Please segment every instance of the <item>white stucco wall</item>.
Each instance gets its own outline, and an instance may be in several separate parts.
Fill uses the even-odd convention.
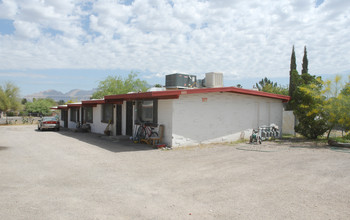
[[[180,98],[172,101],[172,139],[171,146],[181,146],[220,142],[234,141],[243,138],[248,139],[251,134],[252,129],[264,125],[277,124],[281,129],[282,123],[282,113],[283,109],[282,100],[231,93],[208,93],[206,94],[199,94],[181,95]]]
[[[124,101],[122,105],[122,135],[126,135],[126,101]]]
[[[91,132],[100,134],[104,134],[104,132],[108,124],[108,123],[101,122],[102,116],[102,104],[97,104],[97,106],[95,107],[93,107],[93,123],[89,123],[91,127]],[[111,127],[112,135],[115,135],[115,130],[116,115],[115,108],[113,108],[113,124],[111,124]]]
[[[60,110],[59,113],[59,117],[60,127],[64,127],[64,120],[61,119],[61,117],[63,113],[62,111],[64,110]]]
[[[169,145],[173,144],[172,143],[172,122],[173,104],[173,100],[171,99],[169,100],[158,100],[158,122],[159,126],[160,124],[164,125],[163,143]]]
[[[282,133],[285,134],[295,135],[295,129],[294,131],[295,123],[295,117],[293,111],[283,111],[283,124]]]
[[[76,129],[76,127],[77,123],[73,121],[71,121],[71,112],[72,108],[69,108],[68,111],[68,128],[71,129]],[[80,110],[82,108],[79,108],[79,112]],[[78,116],[81,117],[81,115]]]

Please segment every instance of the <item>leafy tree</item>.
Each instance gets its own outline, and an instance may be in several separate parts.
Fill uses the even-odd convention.
[[[344,95],[350,96],[350,75],[348,76],[349,80],[347,83],[346,83],[341,91],[341,94]]]
[[[289,93],[288,93],[291,98],[292,99],[288,102],[287,109],[290,110],[294,110],[297,105],[299,105],[301,100],[296,97],[302,96],[302,94],[297,88],[301,85],[303,84],[300,76],[297,71],[298,70],[293,70],[291,73],[291,78],[289,86]]]
[[[64,105],[65,103],[65,101],[63,100],[59,100],[57,103],[57,105]]]
[[[12,83],[11,82],[7,82],[2,86],[0,86],[0,111],[2,111],[6,113],[10,111],[15,111],[19,110],[21,105],[20,106],[19,90],[20,92],[19,88]]]
[[[328,130],[330,132],[332,128],[340,124],[344,127],[347,126],[347,118],[350,118],[347,112],[350,107],[348,100],[348,96],[342,94],[338,95],[340,86],[339,82],[340,78],[336,78],[333,84],[329,81],[323,82],[321,78],[308,74],[308,63],[306,45],[304,48],[304,54],[302,66],[302,73],[300,76],[296,70],[294,46],[293,46],[291,59],[290,70],[289,94],[292,98],[288,104],[288,109],[293,110],[295,116],[298,121],[297,125],[295,127],[295,131],[306,137],[314,139],[323,134]],[[342,91],[347,91],[345,87]]]
[[[349,80],[345,85],[341,91],[341,92],[339,95],[339,103],[341,103],[340,115],[338,123],[342,125],[342,128],[346,131],[350,131],[350,110],[349,112],[350,106],[350,74],[349,76]]]
[[[341,76],[336,76],[333,81],[329,80],[324,83],[324,88],[322,92],[327,98],[323,106],[324,108],[323,110],[328,113],[328,117],[329,131],[327,137],[329,139],[329,135],[333,128],[338,127],[343,129],[341,130],[350,131],[350,111],[349,113],[350,105],[350,81],[342,87],[341,82]],[[350,75],[349,78],[350,80]]]
[[[243,87],[241,84],[237,84],[236,87],[239,88],[243,88]]]
[[[21,101],[21,104],[24,105],[27,103],[27,99],[25,98],[24,97]]]
[[[160,84],[155,84],[154,87],[159,88],[161,88],[164,87]]]
[[[124,79],[120,76],[109,76],[104,80],[99,82],[99,84],[97,90],[92,96],[93,99],[98,99],[102,98],[107,95],[126,94],[124,93],[133,92],[141,92],[139,91],[145,92],[147,89],[147,82],[143,80],[141,80],[137,78],[137,74],[133,73],[130,73],[127,78]]]
[[[297,101],[298,99],[297,105],[294,106],[294,113],[297,118],[299,122],[295,127],[295,131],[299,133],[308,138],[315,139],[319,136],[324,134],[329,128],[327,121],[328,119],[328,115],[326,111],[324,111],[324,105],[326,98],[325,96],[321,95],[322,87],[323,83],[321,78],[319,76],[318,78],[314,77],[312,83],[304,84],[296,89],[294,93]]]
[[[256,87],[257,87],[259,91],[262,91],[265,86],[267,85],[271,85],[277,87],[277,83],[274,83],[266,77],[264,78],[263,79],[258,82],[260,83],[256,83]]]
[[[26,112],[31,113],[35,113],[41,115],[51,115],[51,113],[50,108],[55,105],[56,105],[56,102],[53,100],[49,98],[45,98],[47,99],[37,99],[32,101],[34,102],[27,102],[25,106],[25,108]]]
[[[69,100],[64,104],[74,103],[77,103],[79,101],[76,99],[71,99]]]
[[[288,95],[288,88],[282,87],[283,86],[278,86],[276,82],[275,83],[267,78],[268,77],[265,77],[257,83],[256,84],[257,89],[260,91],[267,92],[271,93],[284,95]]]

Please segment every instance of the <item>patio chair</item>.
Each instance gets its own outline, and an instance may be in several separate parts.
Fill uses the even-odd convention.
[[[149,140],[150,144],[154,145],[159,144],[163,141],[162,140],[164,132],[164,125],[159,125],[158,136],[159,137],[150,137]]]

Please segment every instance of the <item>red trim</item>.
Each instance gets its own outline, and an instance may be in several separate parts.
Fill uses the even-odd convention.
[[[112,104],[123,104],[123,100],[116,100],[110,99],[105,101],[107,102],[105,103]]]
[[[68,109],[68,106],[66,105],[61,105],[59,106],[58,106],[55,108],[53,109]]]
[[[82,106],[82,104],[81,103],[77,104],[79,103],[70,103],[66,105],[69,107],[67,108],[78,108]]]
[[[82,104],[83,107],[97,107],[97,104]]]
[[[288,102],[291,98],[288,96],[275,94],[258,91],[233,87],[220,87],[218,88],[211,88],[191,89],[175,90],[159,91],[149,92],[135,93],[115,95],[111,95],[105,96],[105,100],[115,100],[113,101],[121,100],[119,101],[126,100],[151,99],[177,99],[180,95],[193,94],[205,93],[222,92],[227,92],[263,97],[278,99],[282,100],[284,102]]]
[[[82,101],[82,105],[86,106],[84,105],[89,105],[104,104],[105,102],[105,100],[103,99],[98,99],[94,100],[88,100]]]

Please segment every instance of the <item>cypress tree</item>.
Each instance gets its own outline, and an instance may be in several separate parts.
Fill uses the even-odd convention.
[[[315,77],[309,74],[308,71],[308,60],[307,55],[306,46],[304,46],[304,53],[302,67],[302,72],[301,77],[302,79],[302,83],[306,85],[311,84]]]
[[[292,98],[295,88],[293,85],[296,84],[293,81],[293,73],[297,66],[296,65],[296,60],[294,48],[294,46],[293,44],[291,59],[290,67],[290,71],[289,75],[290,73],[289,86],[289,96],[291,96]]]
[[[307,53],[306,46],[304,46],[304,53],[302,67],[302,74],[304,74],[308,73],[308,62]]]
[[[293,45],[291,57],[290,70],[289,86],[289,90],[288,94],[291,98],[286,108],[288,109],[286,110],[293,110],[295,105],[295,102],[294,97],[295,91],[300,82],[299,77],[299,75],[296,69],[296,60],[294,48],[294,45]]]

